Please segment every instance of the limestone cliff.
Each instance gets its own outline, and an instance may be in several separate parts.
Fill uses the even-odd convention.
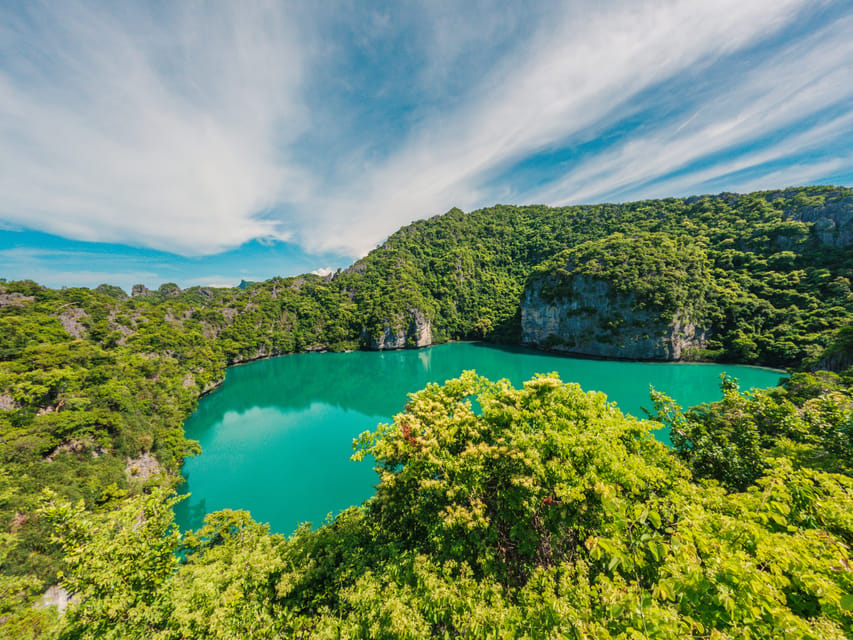
[[[57,316],[64,329],[74,338],[82,338],[86,332],[85,326],[81,321],[89,316],[82,308],[76,307],[72,307],[64,311]]]
[[[812,224],[814,232],[821,244],[840,248],[853,246],[853,197],[845,191],[840,190],[836,193],[830,192],[816,197],[808,198],[804,197],[799,200],[796,198],[784,208],[785,215],[792,220]]]
[[[853,366],[853,324],[840,328],[834,337],[832,342],[824,351],[820,359],[813,368],[815,369],[825,369],[831,371],[840,372],[844,371]]]
[[[145,285],[141,284],[135,284],[132,286],[131,295],[133,297],[150,297],[154,295]]]
[[[707,258],[703,248],[685,237],[675,239],[657,234],[640,234],[636,236],[613,235],[602,240],[585,243],[560,255],[536,269],[527,282],[521,302],[522,342],[545,349],[596,357],[647,360],[679,360],[691,357],[706,346],[709,332],[704,322],[705,295],[710,279]]]
[[[366,329],[362,334],[371,349],[377,350],[400,349],[410,347],[424,347],[432,344],[431,324],[422,311],[411,307],[406,314],[402,314],[392,321],[385,320],[381,329],[378,333],[368,333]]]
[[[551,350],[595,357],[646,360],[679,360],[706,346],[708,331],[678,311],[669,318],[662,318],[658,311],[637,308],[636,296],[614,294],[609,282],[579,276],[573,281],[573,295],[547,301],[541,296],[545,280],[534,281],[525,290],[521,306],[522,342]]]

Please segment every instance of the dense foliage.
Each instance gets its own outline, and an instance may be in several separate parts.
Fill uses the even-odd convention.
[[[564,208],[498,206],[465,214],[458,210],[404,227],[362,260],[335,275],[280,278],[230,289],[162,287],[128,296],[116,287],[48,289],[27,280],[0,284],[0,636],[49,636],[55,623],[69,637],[329,635],[543,635],[550,632],[586,637],[639,633],[707,636],[712,628],[734,637],[772,637],[770,629],[791,629],[807,638],[849,633],[849,566],[841,550],[849,543],[850,405],[850,378],[799,373],[782,389],[743,395],[727,380],[721,403],[684,411],[657,395],[658,418],[673,425],[674,455],[649,439],[646,426],[621,415],[597,397],[543,378],[518,391],[471,377],[420,393],[396,422],[362,443],[385,470],[376,500],[315,531],[301,530],[289,539],[272,536],[242,513],[214,513],[205,529],[180,538],[174,533],[168,495],[185,457],[198,451],[181,427],[200,395],[218,385],[228,364],[281,353],[375,347],[384,331],[404,327],[416,311],[431,324],[433,340],[472,338],[519,340],[519,301],[529,277],[558,263],[609,276],[654,309],[686,304],[701,309],[714,331],[707,358],[839,371],[853,364],[853,258],[846,244],[813,221],[853,199],[850,188],[814,187],[782,191]],[[65,618],[31,605],[60,572],[79,599]],[[765,558],[777,546],[795,553]]]
[[[70,504],[50,501],[42,513],[55,524],[68,562],[65,584],[81,597],[67,612],[65,637],[94,638],[274,637],[359,638],[490,637],[657,638],[847,638],[853,631],[853,573],[849,548],[853,540],[853,479],[775,458],[745,491],[730,491],[715,483],[697,484],[673,454],[649,435],[650,424],[621,414],[601,393],[587,393],[552,376],[538,376],[516,391],[505,382],[491,383],[471,373],[414,394],[404,413],[360,440],[360,452],[374,455],[383,473],[374,499],[314,531],[304,527],[288,539],[270,534],[240,511],[211,514],[204,528],[179,540],[167,501],[158,493],[135,498],[107,513],[94,515]]]
[[[640,233],[629,236],[617,233],[602,239],[589,241],[562,252],[534,269],[529,279],[531,283],[543,280],[540,297],[544,299],[571,298],[575,293],[573,285],[578,279],[606,281],[612,295],[633,299],[637,309],[647,309],[659,312],[669,321],[677,312],[697,321],[704,320],[708,298],[714,296],[707,254],[703,246],[688,236],[673,237],[663,233]]]
[[[416,222],[392,235],[385,244],[329,283],[354,292],[358,301],[364,287],[376,292],[390,278],[400,289],[373,300],[373,318],[393,317],[411,307],[422,308],[433,321],[433,335],[439,338],[486,338],[516,341],[519,335],[518,302],[532,270],[565,250],[618,233],[628,240],[621,247],[627,249],[634,238],[641,244],[659,243],[660,234],[671,239],[665,244],[688,247],[683,266],[694,270],[688,274],[673,268],[665,280],[699,282],[713,336],[705,358],[798,367],[818,362],[840,326],[850,325],[853,308],[850,285],[853,274],[853,255],[842,241],[808,218],[832,223],[824,212],[850,206],[853,190],[833,187],[811,187],[745,195],[736,194],[564,208],[498,206],[465,214],[456,210],[437,218]],[[641,270],[622,270],[626,286],[642,289],[645,275]],[[596,257],[607,261],[607,253],[598,251]]]
[[[656,417],[669,427],[671,440],[680,457],[687,463],[696,478],[712,478],[733,489],[742,490],[752,484],[774,465],[775,458],[785,456],[798,465],[853,476],[853,379],[851,370],[843,377],[824,370],[815,374],[795,373],[778,388],[740,393],[736,381],[726,378],[722,382],[723,399],[719,402],[692,408],[684,414],[670,398],[657,392],[651,393],[657,409]]]

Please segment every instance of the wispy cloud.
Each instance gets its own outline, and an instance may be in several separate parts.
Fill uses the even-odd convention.
[[[697,106],[699,110],[670,134],[668,121],[652,127],[652,133],[633,137],[606,151],[587,156],[565,177],[535,195],[533,199],[557,204],[605,199],[617,193],[624,199],[656,194],[679,194],[711,179],[815,149],[831,149],[841,135],[853,133],[853,65],[852,15],[759,61],[756,67],[738,77],[729,77],[708,100]],[[693,166],[697,161],[712,157],[711,166]],[[780,140],[764,141],[778,132],[784,132]],[[760,150],[744,149],[745,145],[760,144]],[[671,173],[687,169],[686,173],[670,178]],[[834,107],[839,116],[826,116]],[[729,149],[732,153],[719,155]]]
[[[52,264],[29,268],[27,279],[35,281],[41,285],[56,288],[75,286],[94,288],[102,284],[107,284],[118,286],[129,293],[133,284],[144,282],[155,282],[157,277],[156,273],[148,271],[104,271],[81,269],[63,269]]]
[[[17,247],[0,250],[0,275],[9,279],[30,279],[44,285],[53,287],[78,286],[94,287],[105,283],[117,285],[129,292],[134,283],[159,281],[157,273],[131,261],[125,261],[113,256],[84,251],[79,251],[35,248],[31,247]]]
[[[288,240],[311,252],[365,253],[401,224],[458,206],[468,209],[498,201],[560,203],[670,195],[705,188],[771,187],[853,173],[853,66],[853,8],[842,0],[663,0],[639,3],[629,0],[521,4],[484,0],[464,4],[439,2],[312,5],[293,3],[169,3],[129,8],[70,0],[66,3],[34,2],[0,12],[0,225],[40,229],[71,238],[145,246],[190,256],[216,253],[255,240]],[[551,153],[530,176],[514,169]]]
[[[362,252],[398,225],[457,205],[466,208],[483,205],[507,195],[488,181],[501,171],[531,154],[571,141],[587,141],[633,115],[638,109],[637,96],[681,74],[696,73],[731,55],[765,40],[792,23],[804,8],[817,6],[800,0],[746,3],[728,0],[719,2],[608,3],[584,10],[574,7],[562,15],[554,15],[527,49],[483,79],[474,97],[453,114],[443,114],[423,124],[386,162],[370,170],[356,186],[331,195],[322,210],[327,224],[346,225],[341,235],[306,235],[303,241],[318,247],[350,246]],[[616,190],[626,179],[615,169],[592,190],[573,189],[576,173],[542,197],[529,189],[514,197],[536,196],[538,202],[591,199]],[[654,158],[655,149],[643,142],[632,145],[632,157],[618,166],[635,172]],[[723,109],[702,119],[705,126],[724,129],[741,117],[736,110]],[[714,135],[706,139],[695,136],[689,142],[698,151],[716,143]],[[579,170],[595,173],[599,158],[594,158]],[[824,42],[820,48],[824,55],[837,43]],[[821,105],[821,95],[802,98]],[[642,130],[629,135],[627,146],[635,136],[643,138]],[[772,84],[774,78],[762,78],[764,85]],[[664,96],[663,101],[678,100],[678,96]],[[678,164],[658,169],[672,172]],[[699,126],[688,122],[687,133]],[[806,74],[808,66],[796,64]],[[736,105],[750,107],[749,100]],[[757,90],[752,99],[762,99]],[[369,218],[357,212],[370,211]]]
[[[286,145],[308,125],[298,89],[303,68],[296,30],[277,2],[268,6],[223,4],[214,11],[199,3],[168,3],[169,13],[156,15],[123,6],[69,2],[60,4],[34,2],[21,5],[23,14],[4,9],[0,38],[3,66],[0,70],[0,137],[4,151],[0,159],[0,215],[5,221],[81,239],[139,244],[188,254],[215,252],[261,236],[287,237],[285,226],[264,214],[287,194],[300,191],[310,180],[286,160]]]

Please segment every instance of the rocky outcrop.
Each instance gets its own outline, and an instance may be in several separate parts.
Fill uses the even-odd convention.
[[[144,482],[154,476],[161,475],[164,471],[158,460],[150,453],[150,452],[146,452],[136,458],[128,458],[125,469],[125,473],[128,481],[134,481]]]
[[[91,437],[86,437],[79,439],[73,439],[54,448],[44,459],[47,462],[54,462],[59,455],[63,453],[70,453],[78,455],[83,455],[89,453],[90,457],[96,459],[109,452],[105,449],[98,446]]]
[[[120,323],[118,314],[116,309],[111,309],[108,318],[108,325],[111,330],[118,332],[122,336],[117,340],[117,344],[122,346],[125,345],[129,336],[133,335],[134,329],[122,323],[130,321],[123,319]]]
[[[838,372],[841,372],[853,367],[853,325],[847,325],[839,330],[836,334],[831,344],[827,347],[814,368]]]
[[[407,313],[396,318],[396,322],[385,321],[381,330],[378,334],[368,335],[366,329],[363,333],[363,337],[366,341],[370,349],[379,350],[400,349],[409,347],[416,348],[432,345],[432,337],[431,324],[422,311],[411,307]]]
[[[179,296],[182,292],[181,288],[177,284],[173,283],[164,283],[159,287],[157,292],[159,296],[163,298],[170,297],[174,297]]]
[[[836,352],[823,356],[813,368],[813,370],[825,370],[837,372],[845,371],[853,366],[853,354],[840,352]]]
[[[80,599],[74,597],[63,587],[59,585],[51,585],[36,602],[34,606],[38,608],[56,607],[59,613],[64,613],[70,602],[75,602]]]
[[[281,354],[281,352],[274,348],[270,348],[265,344],[261,344],[252,352],[246,355],[237,353],[233,357],[233,365],[276,356]]]
[[[128,297],[124,290],[118,286],[105,284],[101,284],[95,288],[95,291],[102,294],[110,296],[119,300],[124,300]]]
[[[785,210],[786,216],[793,220],[812,224],[814,233],[823,245],[835,247],[846,247],[853,246],[853,196],[845,196],[828,194],[823,202],[792,207]]]
[[[522,342],[539,348],[592,357],[646,360],[680,360],[706,346],[708,331],[693,320],[682,310],[666,315],[655,309],[639,308],[635,295],[616,295],[607,281],[577,275],[572,282],[572,295],[561,297],[542,296],[542,289],[548,285],[546,278],[531,281],[524,293],[521,308]]]
[[[583,243],[558,255],[534,269],[526,285],[521,306],[522,341],[538,347],[586,356],[644,360],[679,360],[689,358],[707,346],[708,327],[702,322],[706,315],[708,291],[712,280],[707,254],[703,246],[687,236],[672,237],[661,233],[616,234],[601,239]]]
[[[9,411],[17,409],[18,405],[12,396],[8,394],[4,393],[0,393],[0,410]]]
[[[141,284],[135,284],[132,286],[131,295],[133,297],[148,297],[154,295],[145,285]]]
[[[10,293],[0,293],[0,308],[7,306],[14,306],[21,307],[35,299],[31,296],[25,296],[16,292]]]
[[[81,320],[89,316],[82,308],[73,307],[62,312],[58,318],[63,327],[70,335],[76,339],[82,338],[86,334],[86,329]]]

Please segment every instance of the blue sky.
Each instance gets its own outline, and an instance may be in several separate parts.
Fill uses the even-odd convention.
[[[346,266],[404,224],[458,207],[468,210],[498,203],[560,205],[819,184],[853,185],[853,4],[848,0],[640,0],[355,2],[38,2],[0,4],[0,278],[30,278],[52,286],[193,284],[221,285]]]

